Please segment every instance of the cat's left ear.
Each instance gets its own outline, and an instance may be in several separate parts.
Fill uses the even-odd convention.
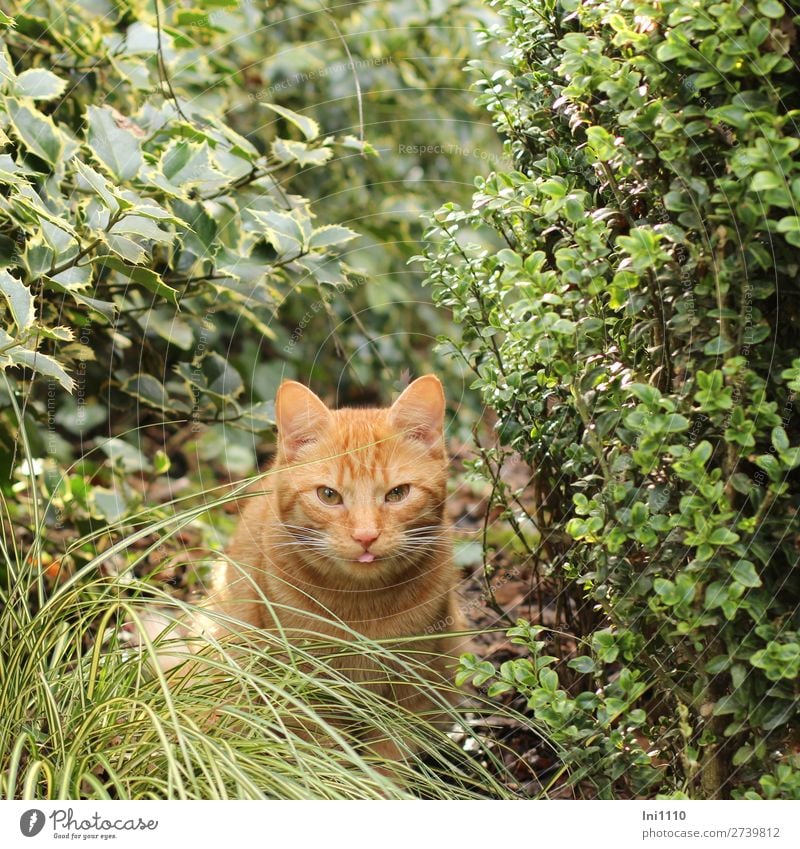
[[[425,375],[412,382],[389,409],[389,419],[392,426],[423,442],[430,447],[443,444],[445,398],[441,382],[435,375]]]
[[[319,397],[309,389],[296,381],[284,381],[279,388],[276,397],[275,404],[279,446],[285,459],[291,461],[304,445],[315,442],[330,425],[332,421],[332,413]]]

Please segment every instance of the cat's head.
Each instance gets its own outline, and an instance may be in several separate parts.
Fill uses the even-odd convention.
[[[328,575],[337,571],[352,578],[366,578],[386,572],[396,573],[413,566],[445,544],[444,514],[447,480],[447,463],[443,433],[445,399],[440,381],[431,374],[413,381],[390,408],[330,410],[313,392],[295,381],[283,382],[276,397],[278,440],[276,503],[280,521],[286,529],[286,554],[299,557],[309,566]]]

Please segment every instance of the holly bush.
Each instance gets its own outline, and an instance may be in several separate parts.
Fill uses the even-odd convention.
[[[559,657],[544,654],[546,628],[521,621],[509,636],[530,652],[498,669],[467,656],[460,677],[490,684],[490,692],[520,694],[560,748],[577,787],[599,794],[790,798],[800,793],[800,765],[795,751],[799,697],[800,436],[796,403],[800,382],[798,271],[800,264],[797,22],[790,7],[776,0],[748,3],[638,2],[634,0],[498,0],[503,24],[486,36],[506,42],[506,68],[488,74],[475,62],[481,94],[515,166],[479,180],[471,209],[448,203],[436,215],[425,260],[435,298],[462,324],[465,343],[455,351],[476,374],[474,385],[497,414],[498,448],[484,451],[474,468],[495,483],[495,497],[549,579],[561,582],[573,645]],[[534,499],[497,482],[500,464],[514,452],[530,465]],[[498,250],[479,248],[463,235],[473,229],[496,237]]]
[[[224,19],[209,38],[187,11],[175,8],[162,21],[152,4],[126,1],[100,18],[93,2],[74,2],[66,13],[57,2],[41,1],[15,4],[3,18],[0,46],[0,183],[0,287],[11,328],[1,336],[2,364],[13,381],[22,378],[18,366],[57,382],[83,402],[93,386],[107,384],[107,401],[122,406],[125,395],[162,415],[188,417],[199,423],[222,419],[263,430],[270,423],[265,399],[240,404],[245,383],[215,344],[226,339],[227,322],[269,341],[276,334],[269,324],[290,288],[349,286],[336,254],[356,234],[345,227],[317,225],[307,200],[288,191],[285,177],[296,169],[325,163],[338,147],[361,149],[357,138],[324,136],[315,119],[266,102],[257,106],[274,127],[270,146],[260,149],[234,129],[236,110],[253,109],[237,66],[258,48],[247,36],[262,14],[252,6],[222,1]],[[30,413],[47,402],[34,392]],[[238,34],[243,44],[230,46]]]

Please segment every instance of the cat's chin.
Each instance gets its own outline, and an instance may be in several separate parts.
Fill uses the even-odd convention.
[[[390,555],[374,555],[369,561],[358,558],[339,556],[332,556],[329,561],[333,567],[332,572],[337,572],[350,578],[354,577],[360,580],[372,580],[385,581],[388,573],[395,573],[398,560]],[[326,570],[327,575],[332,571]]]
[[[356,558],[336,558],[337,563],[358,571],[373,571],[393,559],[387,556],[381,556],[373,555],[368,559],[362,559],[363,556]]]

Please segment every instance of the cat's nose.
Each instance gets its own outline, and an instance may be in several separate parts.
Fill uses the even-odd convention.
[[[351,534],[353,539],[362,544],[366,549],[378,538],[380,531],[375,528],[362,528],[360,529],[354,529]]]

